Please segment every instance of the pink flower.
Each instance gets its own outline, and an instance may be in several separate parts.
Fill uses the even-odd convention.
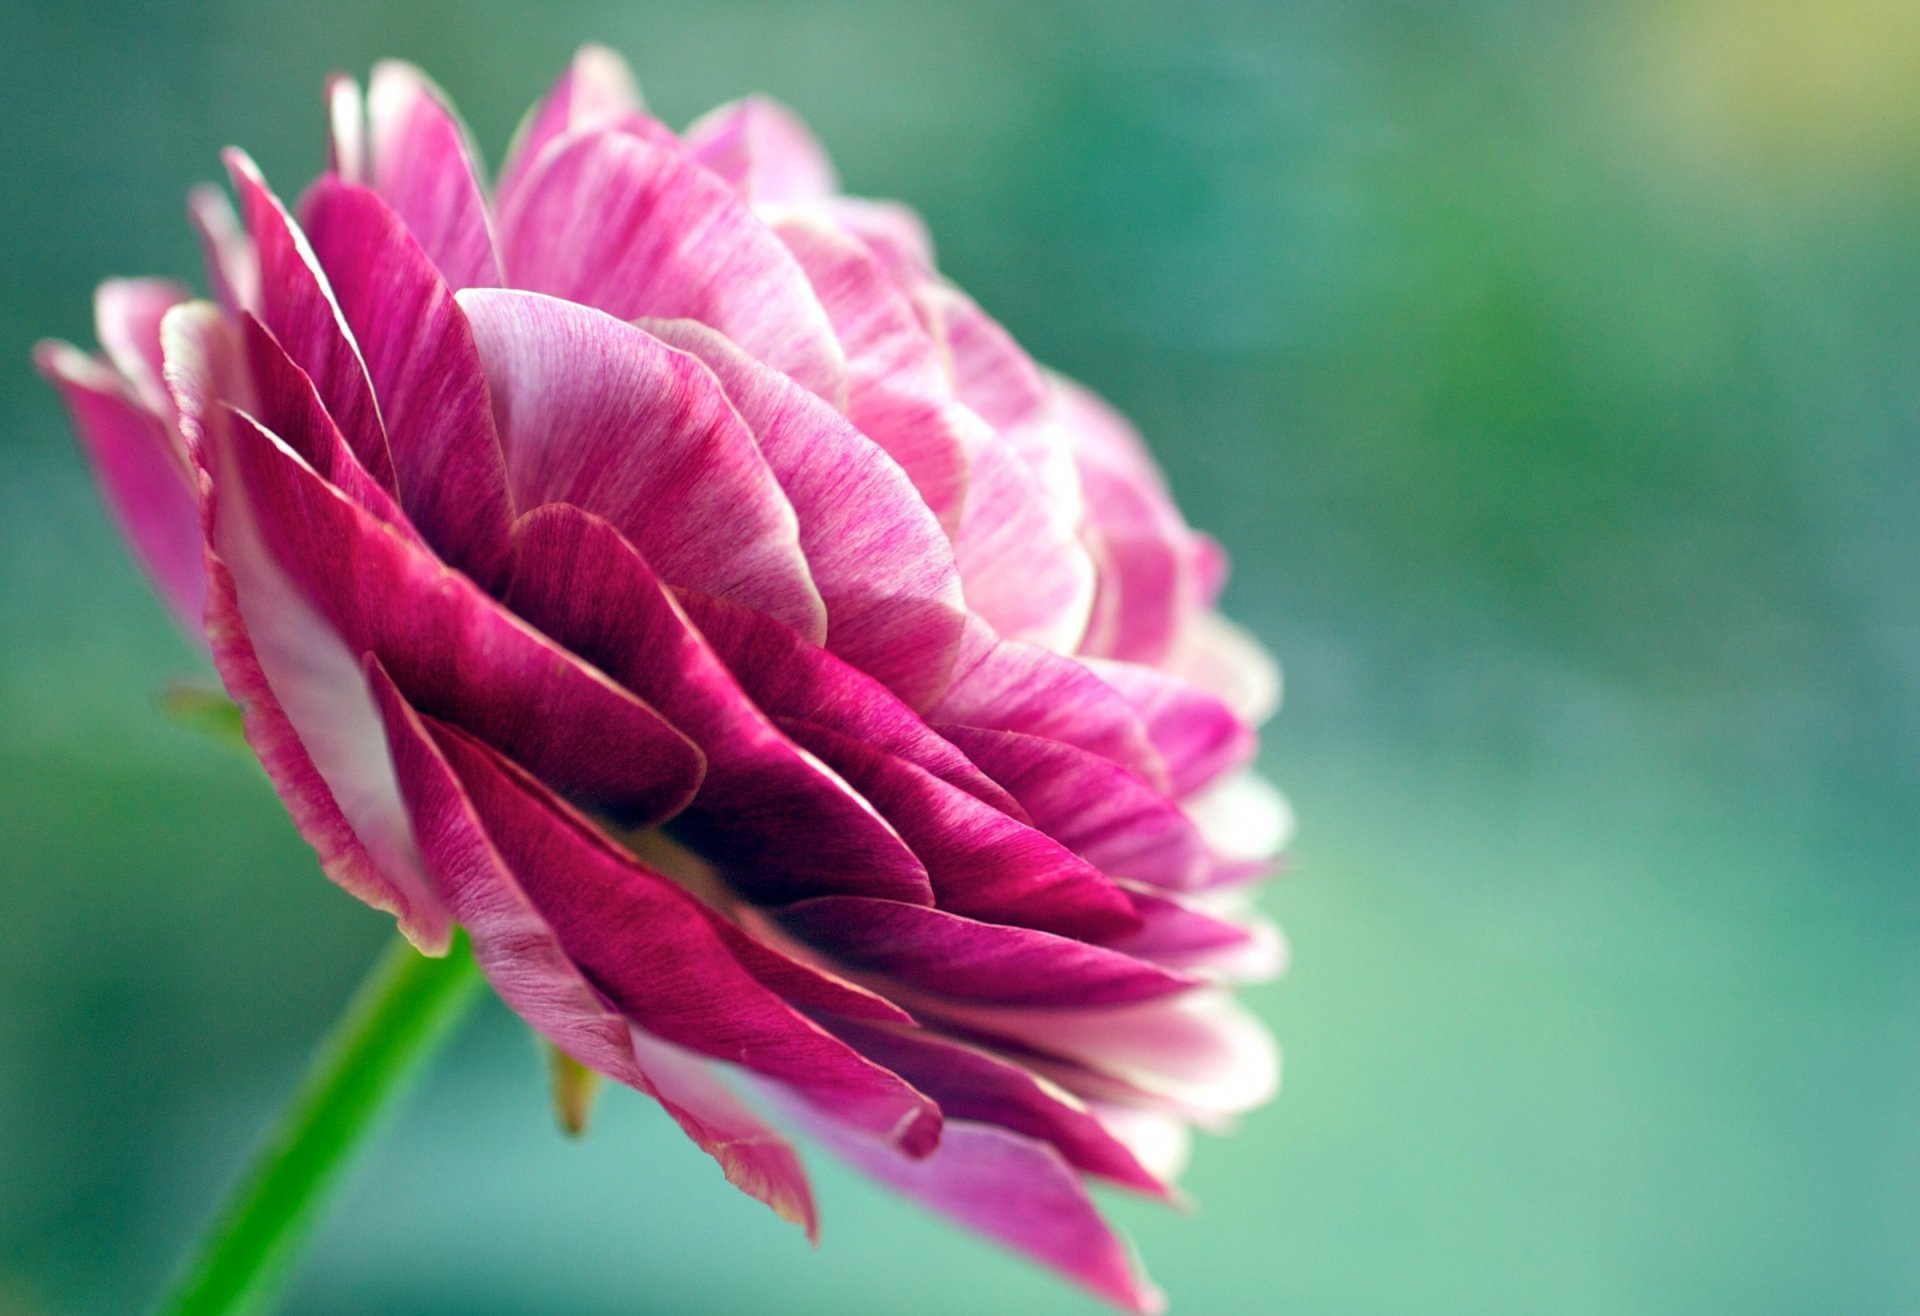
[[[498,994],[567,1054],[654,1097],[738,1186],[813,1230],[814,1202],[790,1144],[735,1092],[742,1086],[866,1172],[1132,1310],[1159,1301],[1086,1195],[1089,1178],[1167,1197],[1191,1126],[1215,1127],[1270,1095],[1277,1070],[1270,1038],[1231,998],[1231,984],[1278,969],[1278,936],[1250,913],[1245,890],[1284,838],[1284,806],[1247,768],[1278,683],[1260,648],[1211,611],[1225,568],[1217,546],[1186,526],[1138,436],[1088,391],[1037,368],[1001,327],[940,275],[919,220],[903,207],[840,196],[824,153],[789,112],[760,99],[720,107],[678,137],[646,114],[619,59],[590,47],[525,122],[491,192],[451,107],[418,72],[397,63],[331,87],[332,165],[289,210],[241,152],[227,156],[239,215],[211,188],[193,196],[217,305],[164,281],[109,281],[96,299],[102,358],[49,343],[38,362],[62,393],[110,505],[167,602],[206,644],[264,766],[330,876],[434,953],[460,925]]]

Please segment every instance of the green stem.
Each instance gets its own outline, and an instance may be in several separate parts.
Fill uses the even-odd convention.
[[[482,981],[465,938],[459,934],[444,958],[428,958],[400,939],[384,953],[317,1054],[303,1084],[227,1204],[202,1239],[182,1280],[156,1311],[161,1316],[231,1316],[269,1311],[289,1270],[358,1149],[380,1125],[475,998]]]

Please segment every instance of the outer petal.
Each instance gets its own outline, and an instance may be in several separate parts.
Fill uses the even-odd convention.
[[[552,929],[529,902],[486,833],[466,793],[425,726],[383,674],[374,679],[393,759],[422,853],[454,918],[466,929],[482,970],[507,1004],[576,1060],[655,1097],[696,1143],[719,1161],[730,1181],[813,1232],[817,1225],[810,1192],[798,1158],[779,1136],[759,1121],[687,1052],[639,1032],[609,1006],[562,949]]]
[[[165,424],[132,397],[127,385],[103,364],[67,344],[47,342],[35,348],[35,365],[59,392],[107,504],[138,560],[169,608],[189,635],[200,637],[207,587],[197,495],[184,457]]]
[[[863,243],[809,212],[786,212],[767,218],[803,268],[843,347],[848,363],[848,418],[901,466],[926,504],[950,532],[958,526],[966,493],[968,452],[985,441],[985,423],[955,401],[939,352],[911,303],[879,260]]]
[[[451,287],[494,286],[502,283],[487,204],[479,178],[478,154],[445,96],[418,69],[394,60],[375,65],[370,85],[368,103],[372,147],[371,184],[401,218]]]
[[[1006,437],[994,434],[973,455],[964,511],[953,543],[968,605],[1005,637],[1064,652],[1075,649],[1086,629],[1096,585],[1094,562],[1078,536],[1076,509],[1059,501]]]
[[[892,689],[907,704],[923,708],[942,693],[965,625],[964,605],[951,545],[899,466],[830,406],[752,358],[716,332],[692,321],[647,322],[645,327],[668,344],[697,356],[717,375],[730,401],[749,425],[798,518],[800,543],[827,612],[827,648]]]
[[[660,821],[681,809],[693,795],[705,764],[698,750],[650,707],[513,617],[463,576],[451,571],[330,486],[278,438],[248,422],[232,426],[229,448],[205,458],[220,497],[236,499],[274,565],[293,585],[292,595],[322,617],[354,657],[370,651],[378,655],[417,707],[484,737],[565,793],[639,826]],[[286,589],[264,585],[250,596],[243,583],[240,610],[251,628],[253,608],[279,607]]]
[[[188,216],[200,239],[210,287],[215,298],[229,311],[260,310],[259,264],[250,241],[225,193],[213,184],[199,184],[188,195]]]
[[[1277,927],[1251,909],[1245,901],[1232,901],[1219,908],[1208,908],[1194,900],[1147,888],[1130,885],[1129,892],[1144,922],[1139,933],[1114,941],[1113,949],[1203,976],[1209,981],[1227,983],[1262,982],[1277,976],[1286,961],[1286,945]]]
[[[143,406],[160,417],[171,418],[174,409],[164,383],[160,325],[167,310],[191,297],[188,289],[172,281],[157,279],[109,279],[101,284],[94,295],[96,336],[109,361],[126,379]]]
[[[800,546],[798,522],[768,463],[710,371],[641,330],[591,309],[531,293],[470,289],[458,298],[469,319],[488,380],[512,489],[521,507],[564,501],[603,516],[631,540],[666,580],[760,610],[816,640],[825,636],[826,614]]]
[[[671,881],[611,847],[537,785],[479,742],[428,723],[437,747],[452,768],[503,866],[555,935],[565,955],[612,1006],[652,1035],[711,1058],[730,1061],[780,1083],[869,1133],[894,1140],[912,1154],[925,1154],[939,1139],[938,1107],[890,1072],[872,1063],[795,1011],[785,998],[814,993],[814,1008],[858,999],[749,938]]]
[[[302,220],[347,324],[361,350],[383,416],[401,499],[415,525],[441,555],[489,589],[502,585],[508,566],[512,507],[490,395],[472,333],[447,284],[399,216],[370,190],[327,177],[318,181],[302,202]]]
[[[778,913],[782,925],[831,957],[862,974],[875,974],[933,995],[981,1004],[1059,1008],[1117,1006],[1173,995],[1197,986],[1198,980],[1123,954],[1033,929],[982,922],[934,908],[860,897],[824,897],[788,906]]]
[[[253,161],[235,148],[224,157],[242,206],[259,265],[261,297],[260,316],[299,366],[311,377],[327,409],[368,471],[384,486],[393,486],[393,469],[386,436],[365,364],[324,274],[303,232],[265,183]]]
[[[1280,670],[1257,640],[1240,627],[1216,613],[1204,613],[1190,619],[1177,641],[1166,667],[1173,674],[1218,697],[1245,722],[1256,727],[1267,721],[1278,708],[1281,692]]]
[[[687,128],[684,137],[690,156],[725,180],[751,204],[790,204],[822,200],[839,191],[839,180],[821,144],[791,110],[769,98],[756,96],[716,107]]]
[[[235,430],[255,431],[220,400],[242,395],[247,379],[241,349],[226,318],[213,306],[194,302],[169,311],[162,328],[167,381],[177,401],[181,427],[200,471],[208,585],[206,631],[215,666],[242,713],[247,738],[328,876],[364,902],[395,915],[403,932],[430,954],[444,950],[449,932],[445,910],[421,869],[372,703],[360,674],[358,656],[303,598],[269,551],[256,502],[237,469]]]
[[[1125,699],[1141,718],[1149,739],[1167,769],[1173,795],[1183,798],[1250,760],[1258,745],[1251,729],[1220,699],[1156,669],[1132,663],[1087,659],[1084,664]]]
[[[845,781],[785,737],[754,704],[639,554],[610,526],[575,507],[551,506],[529,513],[520,526],[520,569],[507,599],[516,611],[659,706],[706,751],[710,769],[700,795],[674,827],[752,899],[775,904],[822,893],[875,894],[922,902],[933,900],[925,870],[893,829]]]
[[[720,180],[673,148],[617,129],[600,129],[557,142],[543,153],[520,188],[504,198],[500,220],[505,268],[512,284],[599,308],[620,319],[643,317],[695,319],[718,329],[757,358],[838,406],[846,392],[846,363],[825,314],[791,253]]]
[[[1127,1247],[1103,1220],[1071,1167],[1054,1146],[995,1125],[955,1119],[947,1123],[939,1150],[922,1161],[911,1161],[815,1116],[803,1121],[811,1135],[864,1173],[958,1223],[1038,1261],[1126,1311],[1157,1314],[1164,1309],[1164,1298],[1134,1266]]]
[[[515,133],[498,181],[498,194],[503,202],[515,193],[532,165],[552,142],[571,132],[624,121],[640,114],[645,106],[631,70],[618,53],[604,46],[589,43],[580,47],[568,67],[540,103],[530,111]]]

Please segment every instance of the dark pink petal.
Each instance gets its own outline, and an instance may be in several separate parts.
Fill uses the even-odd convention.
[[[466,929],[479,964],[502,1000],[575,1060],[657,1098],[690,1137],[721,1164],[729,1180],[812,1232],[816,1224],[810,1190],[796,1156],[782,1138],[752,1115],[700,1062],[683,1050],[637,1031],[629,1020],[614,1011],[562,949],[553,931],[532,905],[486,833],[468,797],[426,727],[382,673],[373,678],[395,767],[423,856],[454,918]]]
[[[380,484],[392,488],[394,476],[386,435],[365,364],[328,283],[302,231],[244,153],[230,148],[225,157],[257,256],[260,276],[260,318],[314,383],[320,397],[361,462]]]
[[[557,142],[542,154],[521,188],[503,197],[500,223],[505,269],[511,284],[592,306],[623,320],[641,317],[694,319],[717,329],[759,359],[837,406],[845,402],[846,364],[824,311],[791,253],[723,182],[671,147],[616,128],[588,132]]]
[[[973,453],[965,505],[953,544],[968,606],[1004,637],[1064,652],[1075,649],[1086,629],[1096,585],[1093,560],[1078,535],[1078,510],[1060,501],[1005,437],[996,433]]]
[[[328,485],[279,438],[244,420],[231,427],[231,451],[210,462],[219,496],[244,498],[266,552],[291,584],[293,597],[317,613],[354,656],[374,652],[417,708],[483,737],[563,792],[637,826],[660,821],[682,809],[696,791],[705,764],[699,750],[649,706],[521,622],[475,586]],[[251,605],[243,592],[241,610],[252,627]],[[277,596],[260,606],[280,606]]]
[[[983,922],[938,909],[861,897],[823,897],[789,905],[777,913],[781,926],[859,974],[879,974],[918,992],[985,1005],[1061,1008],[1125,1005],[1180,993],[1197,985],[1198,980],[1113,951],[1035,929]]]
[[[994,1125],[955,1119],[947,1123],[939,1150],[923,1160],[913,1161],[818,1117],[801,1117],[809,1134],[868,1176],[964,1226],[1036,1260],[1124,1310],[1151,1315],[1165,1310],[1163,1297],[1135,1267],[1128,1248],[1100,1216],[1079,1178],[1058,1150],[1047,1143]]]
[[[442,556],[487,588],[498,588],[506,574],[513,511],[489,392],[472,333],[448,285],[398,215],[370,190],[323,176],[302,201],[302,222],[347,324],[360,349],[383,417],[401,500],[414,524]]]
[[[134,397],[128,385],[107,366],[66,343],[45,342],[35,348],[35,366],[58,390],[109,510],[159,593],[189,635],[200,638],[207,586],[197,492],[185,457],[165,423]]]
[[[976,620],[970,622],[946,695],[927,714],[931,721],[1015,732],[1061,741],[1118,763],[1156,786],[1168,783],[1167,771],[1148,739],[1144,724],[1125,699],[1080,663],[1037,646],[999,639],[990,627]]]
[[[243,716],[245,733],[303,837],[313,846],[327,875],[365,903],[394,914],[402,931],[429,954],[444,951],[448,934],[447,914],[421,866],[358,657],[290,582],[266,542],[262,510],[239,470],[237,433],[259,434],[252,422],[239,417],[224,399],[250,401],[244,353],[230,322],[210,304],[192,302],[169,311],[162,328],[167,380],[177,402],[181,428],[199,469],[208,581],[205,629],[216,668]]]
[[[225,193],[212,184],[200,184],[190,191],[188,199],[189,218],[199,237],[211,292],[228,311],[260,310],[259,266],[249,239]]]
[[[781,719],[782,730],[837,771],[890,822],[926,866],[938,908],[970,918],[1045,930],[1062,936],[1101,941],[1135,931],[1140,925],[1129,900],[1104,874],[1043,833],[915,765],[863,740],[792,719]]]
[[[426,721],[435,744],[456,777],[499,863],[554,933],[567,958],[611,1005],[654,1037],[773,1079],[869,1133],[896,1139],[903,1149],[922,1155],[939,1139],[938,1107],[890,1072],[866,1060],[795,1010],[794,1005],[832,1009],[859,998],[754,940],[665,877],[612,846],[528,777],[473,738]]]
[[[1156,1197],[1168,1196],[1167,1184],[1153,1172],[1078,1098],[1018,1065],[938,1033],[833,1019],[828,1026],[866,1055],[898,1073],[938,1102],[946,1118],[995,1125],[1051,1144],[1077,1169]]]
[[[1205,908],[1194,900],[1132,884],[1127,890],[1144,923],[1139,932],[1112,941],[1111,948],[1173,968],[1200,975],[1209,981],[1237,983],[1266,981],[1278,975],[1285,963],[1286,946],[1277,928],[1240,900],[1220,909]]]
[[[142,406],[164,420],[171,421],[173,407],[164,382],[159,324],[167,311],[192,296],[184,286],[166,279],[110,279],[99,285],[94,300],[96,336],[108,360],[129,383]]]
[[[942,693],[965,625],[964,603],[950,543],[899,467],[828,404],[753,359],[715,331],[691,321],[647,321],[644,326],[664,342],[698,357],[716,374],[732,404],[752,430],[798,519],[800,545],[827,612],[827,649],[881,682],[912,707],[926,706]]]
[[[908,299],[878,259],[862,243],[819,218],[799,213],[775,217],[772,225],[805,272],[846,354],[848,374],[848,418],[901,466],[928,507],[949,531],[958,526],[966,492],[968,449],[985,441],[984,423],[956,402],[937,348]]]
[[[592,43],[580,46],[569,66],[542,100],[527,115],[516,132],[499,177],[497,192],[502,203],[514,194],[541,153],[558,138],[583,129],[625,121],[643,112],[643,101],[631,70],[617,51]]]
[[[876,894],[926,903],[934,899],[925,870],[895,831],[847,783],[784,736],[745,693],[647,563],[614,528],[578,508],[555,505],[530,512],[519,525],[519,568],[507,599],[516,612],[656,705],[706,752],[709,770],[698,799],[675,823],[675,831],[730,877],[737,889],[761,903],[778,903],[825,893]]]
[[[833,166],[816,138],[790,109],[766,97],[755,96],[719,106],[688,127],[683,135],[690,157],[725,180],[751,205],[783,205],[819,201],[837,192],[839,184]]]
[[[501,279],[488,209],[479,176],[478,154],[446,98],[418,69],[396,60],[375,65],[369,89],[368,110],[371,133],[371,184],[404,223],[452,288],[500,285]]]
[[[1196,601],[1183,524],[1167,515],[1171,508],[1109,469],[1083,462],[1079,472],[1088,515],[1082,531],[1097,564],[1099,579],[1089,624],[1079,646],[1083,653],[1152,664],[1162,661],[1169,652],[1183,618],[1192,612]]]
[[[917,766],[1014,817],[1025,818],[1017,803],[947,740],[930,730],[924,721],[875,680],[758,613],[706,596],[683,591],[677,600],[755,704],[772,716],[809,722],[863,741]]]
[[[946,726],[937,728],[1018,800],[1037,826],[1110,875],[1176,889],[1198,887],[1211,873],[1212,857],[1201,834],[1177,805],[1117,764],[1062,742],[1011,732]]]
[[[1222,700],[1160,670],[1133,663],[1086,659],[1085,665],[1125,699],[1142,720],[1149,740],[1167,768],[1173,795],[1183,798],[1251,760],[1257,746],[1253,732]]]
[[[826,633],[826,611],[809,573],[794,511],[755,441],[710,370],[641,330],[586,307],[531,293],[469,289],[457,298],[470,321],[490,390],[511,486],[519,507],[565,502],[602,515],[629,538],[668,582],[734,600],[817,640]]]

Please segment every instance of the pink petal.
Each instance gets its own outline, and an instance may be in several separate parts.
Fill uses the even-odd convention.
[[[1165,665],[1169,672],[1224,701],[1246,724],[1257,727],[1269,719],[1277,709],[1282,688],[1279,669],[1256,638],[1217,613],[1203,613],[1190,619],[1177,639],[1172,654]]]
[[[1160,670],[1132,663],[1083,658],[1085,665],[1125,699],[1141,720],[1151,744],[1168,770],[1172,795],[1183,798],[1251,760],[1258,744],[1252,730],[1222,700]]]
[[[900,468],[829,405],[756,361],[713,330],[690,321],[650,321],[644,326],[662,340],[701,359],[716,374],[732,404],[749,425],[798,518],[800,545],[827,612],[827,649],[880,681],[912,707],[930,704],[944,689],[966,620],[951,544]]]
[[[197,493],[184,455],[166,425],[135,398],[127,384],[106,365],[65,343],[45,342],[35,348],[35,366],[58,390],[107,506],[153,585],[189,635],[201,637],[207,587]]]
[[[816,1009],[849,999],[843,991],[807,1000],[808,984],[824,990],[830,983],[755,941],[668,879],[608,844],[594,829],[479,741],[423,718],[436,748],[455,775],[497,863],[482,878],[509,876],[553,933],[565,955],[608,1003],[651,1035],[710,1058],[733,1062],[780,1083],[870,1133],[890,1137],[912,1153],[925,1153],[939,1138],[940,1116],[934,1104],[887,1070],[870,1062],[796,1011],[783,992]],[[468,837],[469,850],[482,838]]]
[[[968,606],[1006,638],[1064,652],[1075,649],[1085,631],[1095,591],[1094,563],[1077,533],[1077,510],[1058,502],[1004,436],[994,434],[973,455],[965,506],[953,544]]]
[[[1207,908],[1196,897],[1179,897],[1164,891],[1132,885],[1127,889],[1144,923],[1140,932],[1112,941],[1111,948],[1221,983],[1262,982],[1277,976],[1286,961],[1286,946],[1277,928],[1242,901],[1232,901],[1219,908]]]
[[[1053,1145],[1075,1168],[1150,1195],[1165,1198],[1170,1193],[1162,1178],[1149,1170],[1088,1106],[1070,1093],[1017,1064],[932,1031],[836,1020],[830,1026],[865,1054],[898,1073],[937,1101],[947,1119],[995,1125]]]
[[[1064,743],[1012,732],[945,726],[937,728],[1016,798],[1040,828],[1110,875],[1177,889],[1199,886],[1210,875],[1212,858],[1200,833],[1179,807],[1119,765]]]
[[[531,904],[485,832],[466,793],[422,722],[382,673],[374,678],[393,758],[423,854],[454,918],[466,929],[479,964],[502,1000],[575,1060],[655,1097],[692,1139],[718,1161],[731,1182],[813,1232],[816,1226],[811,1194],[799,1161],[785,1141],[750,1113],[690,1054],[635,1029],[629,1020],[613,1011],[561,948],[551,928]]]
[[[953,913],[998,924],[1015,924],[1061,935],[1101,941],[1134,931],[1140,926],[1129,900],[1104,874],[1043,833],[915,765],[865,741],[812,724],[783,718],[780,725],[791,737],[835,769],[888,820],[926,866],[937,907]]]
[[[700,794],[674,828],[750,897],[765,904],[825,893],[881,894],[930,904],[933,898],[924,869],[890,826],[841,777],[799,749],[769,722],[637,552],[608,524],[575,507],[547,506],[525,516],[519,527],[519,569],[507,599],[515,611],[661,708],[707,755],[709,770]]]
[[[990,627],[976,619],[970,622],[947,692],[927,714],[931,721],[1015,732],[1060,741],[1120,764],[1157,787],[1168,782],[1167,770],[1148,739],[1144,724],[1125,699],[1080,663],[1037,646],[999,639]]]
[[[357,81],[346,74],[334,74],[327,79],[325,97],[328,111],[329,131],[329,170],[344,181],[363,184],[368,180],[368,163],[366,106]]]
[[[398,215],[370,190],[323,177],[302,202],[302,222],[365,362],[384,420],[401,499],[415,525],[440,554],[488,589],[499,587],[506,573],[513,511],[489,392],[471,330],[449,287]]]
[[[110,279],[99,285],[94,300],[96,336],[109,361],[129,383],[143,408],[170,422],[174,410],[164,382],[159,324],[167,311],[192,296],[185,287],[172,281],[159,279]]]
[[[259,265],[250,241],[224,192],[212,184],[200,184],[190,191],[188,199],[189,217],[200,239],[210,287],[215,298],[230,311],[260,309]]]
[[[790,109],[769,98],[756,96],[717,107],[688,127],[683,135],[690,157],[725,180],[751,205],[804,203],[824,199],[838,191],[838,179],[826,152],[800,119]]]
[[[805,900],[778,911],[780,925],[859,974],[877,974],[919,992],[971,1003],[1055,1008],[1120,1006],[1171,995],[1196,987],[1198,980],[1110,950],[1038,930],[973,920],[942,909],[846,895]]]
[[[907,298],[879,260],[861,242],[820,219],[792,213],[772,219],[773,228],[800,263],[848,358],[848,418],[902,467],[922,499],[949,531],[958,526],[966,491],[968,450],[984,441],[984,422],[956,403],[939,352]]]
[[[639,329],[588,308],[532,293],[469,289],[457,298],[469,319],[489,385],[513,494],[521,508],[562,501],[602,515],[628,537],[668,582],[739,601],[817,639],[825,635],[826,614],[801,549],[797,519],[766,460],[710,370]]]
[[[591,43],[579,47],[568,69],[521,123],[511,143],[498,182],[498,195],[503,201],[514,194],[541,153],[557,139],[571,132],[624,121],[643,112],[643,103],[636,81],[621,55],[607,47]]]
[[[808,1133],[863,1173],[964,1226],[1041,1263],[1125,1311],[1150,1314],[1164,1310],[1163,1297],[1136,1268],[1127,1247],[1101,1217],[1073,1169],[1054,1146],[995,1125],[955,1119],[947,1122],[939,1150],[923,1160],[913,1161],[816,1116],[801,1119]]]
[[[522,187],[503,197],[500,221],[505,270],[512,284],[595,307],[621,320],[643,317],[696,319],[722,332],[754,356],[837,406],[845,400],[846,364],[825,313],[791,253],[723,182],[669,146],[617,129],[600,129],[558,141],[541,155]]]
[[[252,422],[239,418],[221,399],[244,395],[247,374],[241,349],[225,316],[206,303],[188,303],[169,312],[162,326],[167,381],[176,398],[182,430],[199,468],[208,588],[206,630],[215,666],[242,713],[246,737],[330,879],[373,907],[393,913],[405,934],[429,954],[444,951],[448,935],[447,913],[422,871],[358,658],[290,582],[266,542],[261,509],[238,468],[239,433],[259,434]]]
[[[898,202],[842,196],[823,201],[819,208],[834,224],[868,249],[903,289],[916,286],[935,269],[937,263],[932,239],[924,221],[912,208]]]
[[[451,287],[497,286],[502,282],[488,208],[479,176],[478,154],[444,94],[413,65],[387,60],[374,67],[368,98],[372,151],[371,185],[401,218]]]
[[[260,317],[289,354],[313,381],[320,397],[361,462],[377,481],[391,489],[394,477],[386,435],[367,370],[342,313],[302,230],[266,185],[253,161],[235,148],[225,156],[260,266]]]
[[[374,652],[417,707],[485,738],[563,792],[638,826],[660,821],[681,810],[694,794],[705,765],[699,750],[651,708],[511,615],[464,576],[451,570],[331,487],[276,436],[248,422],[231,427],[231,449],[206,462],[221,498],[233,497],[251,518],[262,546],[300,599],[327,623],[353,656]],[[285,606],[278,585],[253,596],[261,608]],[[253,606],[243,587],[241,613],[251,628]]]

